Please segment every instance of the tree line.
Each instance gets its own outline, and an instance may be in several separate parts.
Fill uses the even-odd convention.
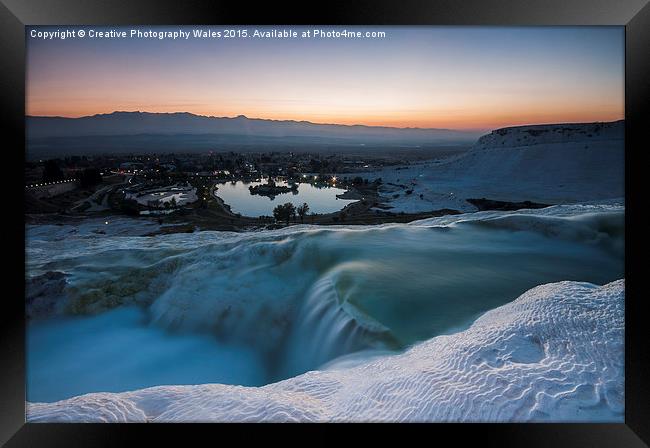
[[[304,223],[304,218],[307,214],[309,210],[309,207],[307,203],[303,203],[303,204],[297,207],[289,202],[276,206],[273,211],[273,215],[276,220],[281,221],[285,221],[288,226],[291,219],[295,219],[297,214],[300,218],[302,223]]]

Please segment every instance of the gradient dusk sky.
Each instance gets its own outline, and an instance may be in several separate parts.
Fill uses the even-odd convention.
[[[46,40],[29,37],[30,30],[131,30],[225,29],[234,27],[213,26],[169,27],[60,27],[27,27],[27,87],[26,110],[28,115],[77,117],[115,111],[188,112],[204,115],[303,120],[330,123],[487,130],[512,125],[543,123],[610,121],[624,118],[624,27],[336,27],[356,31],[386,31],[384,39],[204,39],[192,38],[188,40],[75,38]],[[330,30],[335,27],[247,26],[249,34],[255,29]]]

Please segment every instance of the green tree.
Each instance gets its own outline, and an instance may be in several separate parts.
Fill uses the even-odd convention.
[[[281,205],[276,206],[273,211],[273,214],[276,220],[280,221],[284,220],[288,225],[291,218],[295,216],[296,212],[295,206],[291,203],[286,203]]]
[[[309,207],[307,203],[304,203],[296,209],[297,214],[300,216],[301,222],[301,223],[304,222],[304,218],[308,212],[309,211]]]

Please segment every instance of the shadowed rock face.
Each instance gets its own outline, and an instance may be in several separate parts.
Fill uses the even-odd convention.
[[[26,293],[25,304],[26,316],[29,318],[38,318],[47,317],[53,315],[64,300],[67,274],[56,271],[49,271],[44,274],[36,276],[26,280]]]
[[[515,202],[499,201],[487,199],[486,198],[474,199],[471,198],[466,200],[473,205],[476,206],[479,211],[491,210],[512,211],[522,209],[536,209],[548,207],[551,205],[549,204],[536,203],[531,201]]]

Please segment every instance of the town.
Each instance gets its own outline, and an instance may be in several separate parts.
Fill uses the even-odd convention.
[[[251,153],[208,151],[200,153],[107,154],[95,156],[75,156],[26,162],[25,170],[27,219],[45,220],[63,216],[108,216],[118,214],[157,219],[159,223],[175,224],[164,228],[171,232],[192,231],[197,229],[234,230],[269,228],[297,223],[324,224],[371,224],[385,222],[403,222],[430,216],[436,213],[415,214],[395,213],[383,209],[378,191],[382,179],[369,180],[363,175],[390,166],[404,165],[409,162],[380,154],[370,157],[354,155],[282,152],[278,151]],[[337,189],[336,199],[341,199],[345,206],[335,212],[321,213],[307,202],[295,205],[278,199],[272,212],[257,216],[237,212],[218,195],[220,185],[238,183],[246,184],[250,195],[265,196],[272,199],[285,193],[298,194],[298,185],[307,184],[317,189]]]

